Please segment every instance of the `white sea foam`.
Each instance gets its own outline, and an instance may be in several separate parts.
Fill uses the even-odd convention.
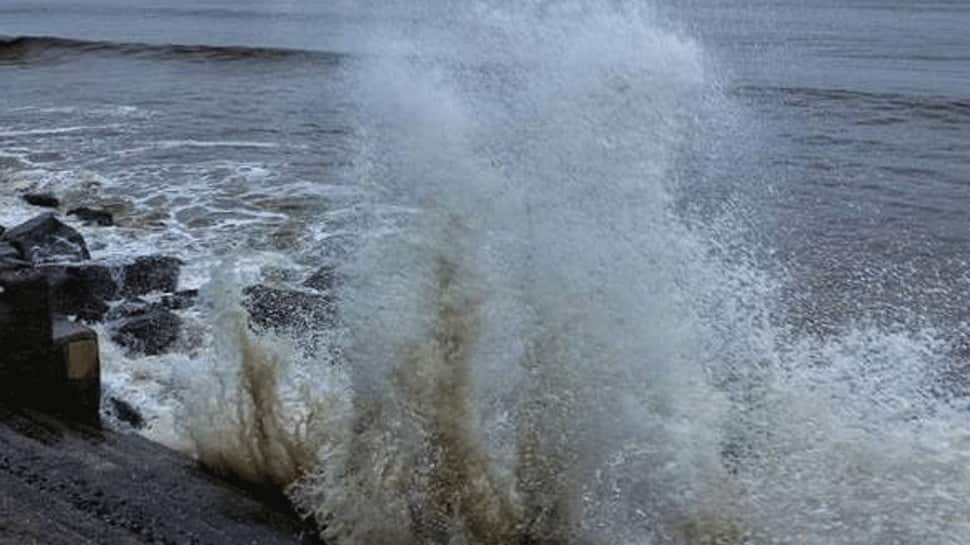
[[[18,130],[12,129],[0,131],[0,137],[42,136],[47,136],[78,133],[96,131],[102,131],[108,129],[114,130],[122,127],[124,125],[116,124],[110,124],[106,125],[85,125],[79,126],[59,127],[32,129],[24,129]]]
[[[52,106],[48,107],[32,106],[27,106],[11,109],[10,112],[27,112],[41,114],[50,114],[73,115],[79,114],[91,116],[117,116],[121,117],[136,116],[147,116],[152,113],[139,107],[128,105],[114,105],[110,106],[90,107],[86,108],[77,106]]]
[[[136,147],[122,150],[117,153],[124,156],[160,150],[165,150],[181,148],[220,148],[218,147],[236,148],[274,149],[284,147],[284,144],[277,142],[255,141],[229,141],[177,140],[164,140],[153,142],[149,145]],[[301,146],[293,146],[298,148]]]

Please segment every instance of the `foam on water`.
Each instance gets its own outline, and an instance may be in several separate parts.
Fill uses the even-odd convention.
[[[177,141],[163,141],[153,142],[151,145],[126,149],[117,153],[121,156],[127,156],[147,152],[162,150],[168,150],[180,148],[217,148],[221,147],[232,148],[253,148],[272,149],[284,147],[281,143],[273,142],[243,141],[209,141],[187,140],[179,140]]]
[[[318,186],[307,180],[282,180],[274,165],[250,161],[210,160],[198,165],[178,167],[177,180],[165,181],[173,168],[164,162],[147,162],[135,168],[101,167],[101,157],[88,161],[82,166],[62,156],[48,162],[30,160],[37,150],[7,148],[0,171],[0,181],[8,191],[0,199],[5,211],[3,221],[7,228],[48,210],[27,205],[19,195],[32,192],[51,192],[60,199],[60,213],[82,206],[108,209],[114,216],[115,227],[86,226],[69,215],[60,217],[84,235],[94,255],[100,259],[162,253],[178,256],[187,262],[182,284],[186,287],[198,287],[208,281],[211,271],[226,254],[241,254],[240,261],[247,263],[261,262],[266,267],[284,267],[303,272],[307,258],[301,250],[301,238],[311,239],[322,224],[308,221],[327,202],[341,203],[355,200],[354,192],[345,188]]]
[[[82,109],[75,106],[63,106],[51,107],[29,106],[14,108],[9,111],[14,112],[29,112],[39,114],[53,114],[66,115],[81,114],[85,116],[97,116],[126,117],[131,116],[146,117],[150,116],[153,112],[131,105],[112,105],[93,108]]]
[[[0,131],[0,136],[5,138],[26,136],[47,136],[77,133],[102,131],[108,129],[120,129],[122,125],[116,124],[112,125],[80,126],[59,127],[38,129],[8,130],[4,130]]]

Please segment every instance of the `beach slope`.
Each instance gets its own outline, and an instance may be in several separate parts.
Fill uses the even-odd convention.
[[[313,534],[282,507],[261,501],[246,491],[207,474],[193,460],[136,435],[113,432],[60,421],[37,413],[0,407],[0,545],[48,544],[55,545],[109,544],[170,544],[174,545],[257,544],[261,545],[315,543]]]

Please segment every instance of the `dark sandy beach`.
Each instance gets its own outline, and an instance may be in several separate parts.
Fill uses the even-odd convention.
[[[316,543],[314,534],[281,505],[269,505],[252,494],[204,472],[193,460],[134,434],[121,434],[82,425],[71,425],[37,413],[0,408],[0,543],[7,545],[47,544],[52,545],[131,545],[142,544],[205,545],[244,544],[275,545]]]

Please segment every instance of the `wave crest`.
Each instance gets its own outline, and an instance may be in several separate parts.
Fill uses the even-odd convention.
[[[336,65],[345,55],[335,52],[312,50],[242,46],[194,44],[160,44],[77,39],[53,36],[24,36],[6,37],[0,36],[0,62],[11,63],[31,63],[60,62],[73,56],[90,55],[111,55],[164,61],[203,62],[311,62]]]

